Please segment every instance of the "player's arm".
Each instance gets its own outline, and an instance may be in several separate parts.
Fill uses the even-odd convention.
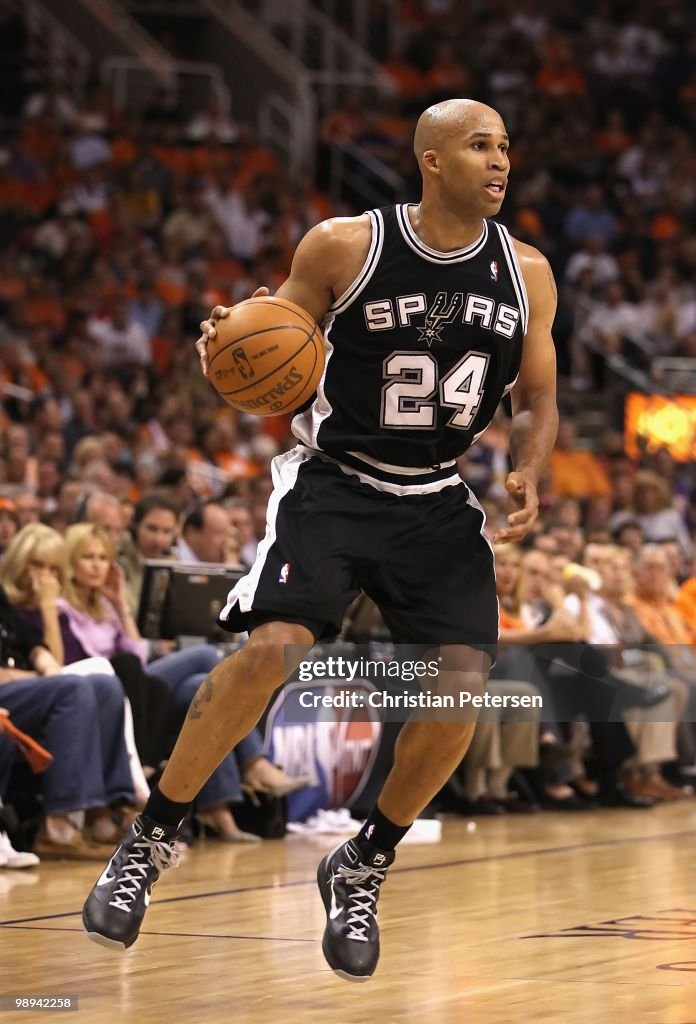
[[[369,249],[371,234],[370,219],[366,216],[352,218],[335,218],[319,223],[302,238],[295,252],[289,276],[277,290],[276,295],[295,303],[307,311],[318,323],[322,321],[332,303],[358,274]],[[201,336],[196,343],[204,373],[207,377],[207,342],[215,336],[215,323],[229,314],[230,307],[215,306],[209,319],[200,323]],[[253,292],[254,296],[270,294],[268,288],[262,287]]]
[[[508,496],[508,525],[495,536],[495,542],[519,540],[531,529],[538,515],[537,483],[549,460],[557,436],[558,414],[556,402],[556,362],[552,331],[557,301],[557,292],[551,268],[543,255],[530,246],[515,242],[528,294],[530,311],[519,374],[511,394],[513,419],[510,440],[510,449],[513,468],[506,481]]]

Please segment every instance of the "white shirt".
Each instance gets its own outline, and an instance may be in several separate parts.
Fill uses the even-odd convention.
[[[590,634],[586,639],[590,644],[605,645],[615,645],[619,639],[609,618],[604,612],[605,602],[600,596],[594,593],[589,593],[585,600],[587,611],[587,621],[589,626]],[[580,618],[582,607],[580,599],[577,594],[567,594],[563,601],[563,608],[576,618]]]
[[[268,214],[259,209],[250,208],[239,193],[232,191],[222,194],[215,190],[208,192],[207,201],[211,212],[224,231],[233,256],[240,259],[253,259],[261,248],[265,238],[265,233],[270,221]]]
[[[88,326],[88,333],[98,344],[102,352],[103,364],[107,366],[113,366],[121,364],[134,363],[145,365],[151,363],[151,346],[149,337],[141,324],[133,321],[127,324],[126,328],[122,330],[116,328],[110,319],[104,320],[92,319]]]
[[[616,259],[608,253],[599,253],[595,254],[580,250],[571,256],[566,267],[566,280],[574,284],[588,268],[592,270],[594,284],[600,287],[619,279],[619,268]]]
[[[184,539],[180,537],[175,545],[174,550],[178,561],[183,564],[203,564],[201,559],[198,558]]]

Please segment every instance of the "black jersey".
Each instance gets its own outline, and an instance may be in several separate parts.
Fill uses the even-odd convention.
[[[293,418],[292,431],[303,444],[349,464],[362,463],[374,467],[440,467],[464,453],[489,424],[504,394],[512,387],[518,374],[529,312],[524,282],[510,237],[504,226],[485,219],[480,237],[466,249],[445,253],[428,248],[418,237],[411,224],[406,204],[369,211],[373,232],[368,256],[356,280],[331,307],[322,325],[326,340],[326,369],[312,403]]]

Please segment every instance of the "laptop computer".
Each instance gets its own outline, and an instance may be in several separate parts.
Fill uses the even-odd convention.
[[[216,631],[217,619],[226,602],[229,591],[248,570],[242,566],[220,566],[212,563],[184,564],[163,560],[145,560],[144,574],[137,619],[138,628],[145,639],[172,639],[182,636],[211,637]]]

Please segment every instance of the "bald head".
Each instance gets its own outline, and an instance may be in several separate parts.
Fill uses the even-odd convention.
[[[414,152],[420,166],[425,151],[438,149],[453,135],[478,133],[505,133],[501,115],[491,107],[472,99],[450,99],[431,106],[422,113],[417,123],[414,136]]]

